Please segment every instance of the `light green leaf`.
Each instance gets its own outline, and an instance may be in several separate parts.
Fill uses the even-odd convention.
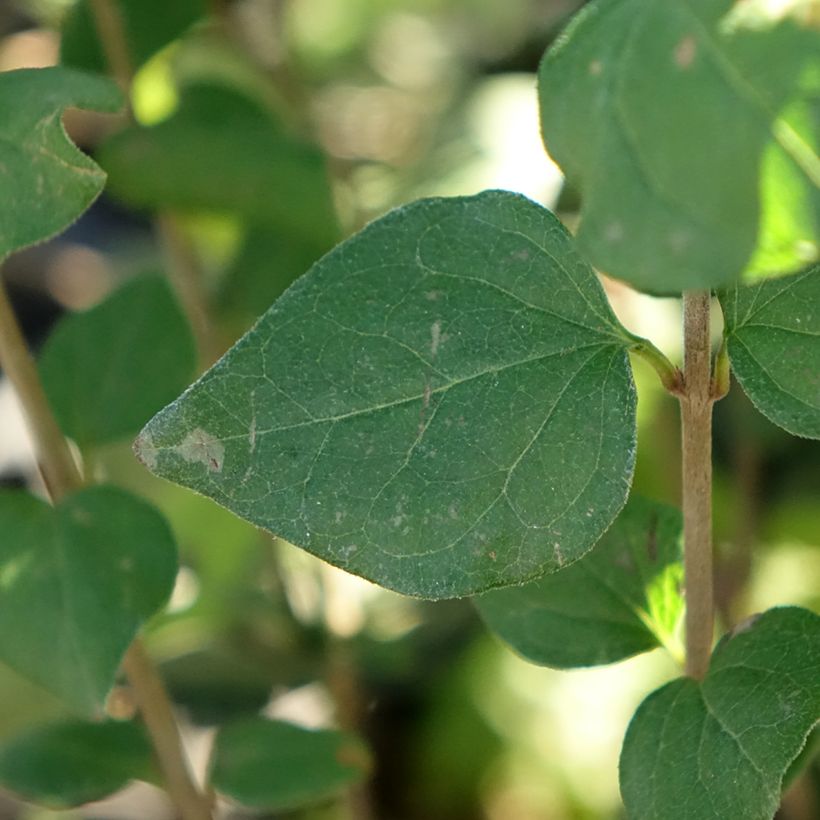
[[[624,505],[634,465],[635,399],[626,349],[632,343],[616,320],[591,269],[576,255],[567,232],[549,212],[525,198],[504,192],[486,192],[475,197],[423,200],[390,213],[335,249],[287,292],[236,346],[177,401],[151,420],[136,443],[137,453],[152,471],[212,498],[248,520],[345,569],[403,593],[436,599],[462,596],[532,579],[579,559],[598,539]]]
[[[733,371],[744,390],[762,413],[773,422],[793,434],[810,438],[820,438],[820,264],[798,274],[745,287],[737,286],[719,294],[724,316],[729,355]]]
[[[734,630],[715,649],[708,675],[702,683],[688,678],[677,679],[651,694],[638,709],[627,732],[620,762],[621,790],[630,820],[771,820],[779,806],[782,778],[820,717],[820,617],[808,611],[791,607],[770,610]]]
[[[475,599],[476,606],[489,628],[527,660],[552,667],[565,668],[611,663],[665,644],[677,652],[676,631],[683,607],[680,589],[683,578],[681,543],[682,521],[678,510],[633,496],[623,511],[593,550],[569,568],[526,585],[489,592]]]
[[[109,80],[59,68],[48,68],[0,72],[0,184],[3,194],[0,204],[0,261],[12,252],[52,237],[67,227],[85,211],[102,190],[106,175],[68,139],[60,119],[64,109],[71,106],[100,111],[115,111],[123,102],[118,88]]]
[[[190,210],[228,211],[241,215],[251,224],[271,226],[309,242],[330,245],[339,237],[323,154],[315,147],[285,133],[272,114],[247,97],[219,85],[197,85],[186,88],[179,110],[169,119],[150,129],[132,127],[116,134],[101,146],[98,160],[110,175],[109,190],[133,206],[148,208],[162,207]]]
[[[155,781],[157,777],[150,744],[143,729],[135,723],[109,721],[94,723],[71,721],[38,727],[0,746],[0,785],[22,799],[57,809],[68,808],[101,799],[121,789],[132,779]]]
[[[807,184],[820,184],[820,159],[780,114],[798,89],[804,67],[820,53],[820,35],[789,20],[757,30],[727,26],[723,19],[733,6],[731,0],[600,0],[587,6],[543,60],[539,77],[542,129],[547,149],[582,191],[582,219],[578,235],[579,245],[596,267],[652,293],[724,285],[740,274],[756,249],[762,216],[760,166],[766,147],[776,142],[788,155]],[[792,269],[806,263],[799,242],[779,250]],[[814,243],[818,236],[811,234],[804,239]]]
[[[130,57],[135,61],[135,69],[164,46],[180,36],[197,20],[205,16],[207,4],[205,0],[116,0],[115,5],[120,14],[124,28]],[[63,64],[86,70],[106,73],[109,67],[98,37],[97,28],[89,0],[77,0],[66,16],[62,32],[60,57]]]
[[[84,446],[106,443],[136,432],[153,414],[182,390],[195,372],[196,360],[195,344],[185,318],[164,277],[144,276],[130,281],[93,309],[63,318],[43,348],[40,359],[40,372],[49,401],[65,434]]]
[[[330,798],[364,778],[370,770],[370,756],[362,741],[353,735],[331,730],[310,730],[288,723],[254,718],[232,724],[221,729],[217,737],[211,771],[210,782],[216,790],[248,806],[276,811],[294,809]]]
[[[168,525],[153,507],[121,490],[103,485],[74,493],[54,508],[26,493],[11,490],[0,496],[0,660],[84,713],[98,713],[112,685],[121,659],[141,624],[164,604],[171,592],[176,574],[176,548]]]

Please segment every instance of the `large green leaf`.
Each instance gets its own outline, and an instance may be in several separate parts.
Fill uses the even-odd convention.
[[[635,404],[625,332],[617,322],[591,269],[575,253],[570,236],[548,211],[522,197],[501,191],[466,198],[423,200],[387,215],[332,251],[286,293],[239,343],[186,393],[147,424],[135,447],[150,470],[207,495],[242,516],[340,567],[407,594],[433,598],[457,597],[532,579],[580,558],[598,539],[625,503],[634,464]]]
[[[197,20],[206,14],[208,0],[111,0],[121,16],[130,56],[136,68],[164,46],[180,36]],[[105,73],[109,67],[98,37],[96,24],[89,0],[77,0],[69,12],[64,23],[61,40],[61,63],[78,68]]]
[[[669,683],[649,696],[638,709],[626,734],[620,765],[621,789],[630,820],[771,820],[779,804],[782,778],[820,717],[820,617],[808,611],[791,607],[771,610],[731,632],[715,649],[708,675],[702,683],[685,677]]]
[[[284,722],[254,718],[232,724],[221,729],[216,739],[210,781],[215,789],[247,806],[279,811],[293,809],[332,797],[365,777],[370,769],[369,753],[361,740],[350,734],[332,730],[311,730]]]
[[[795,435],[820,439],[820,264],[798,274],[745,287],[733,287],[720,294],[731,365],[738,380],[753,402],[771,421]]]
[[[623,511],[593,550],[569,568],[526,585],[489,592],[475,599],[480,614],[491,629],[525,658],[536,663],[562,668],[611,663],[661,645],[674,646],[678,622],[682,612],[681,515],[676,509],[633,496]]]
[[[0,260],[14,251],[47,239],[63,230],[84,212],[102,190],[106,175],[69,140],[61,124],[62,111],[69,106],[114,112],[121,104],[121,95],[115,84],[109,80],[59,68],[14,70],[0,73],[0,185],[3,193],[0,203]]]
[[[787,104],[792,105],[808,61],[820,55],[820,35],[789,20],[756,29],[728,25],[724,18],[733,6],[729,0],[600,0],[587,6],[543,60],[539,77],[542,129],[548,151],[580,186],[583,200],[578,242],[596,266],[645,290],[661,293],[723,285],[739,275],[757,247],[759,224],[765,223],[761,236],[770,241],[770,220],[761,201],[760,163],[767,146],[776,143],[806,184],[818,185],[820,161],[806,140],[781,113]],[[779,263],[805,264],[801,242],[780,247]],[[804,241],[816,244],[816,222],[810,221]]]
[[[58,809],[67,808],[101,799],[121,789],[132,779],[157,780],[150,744],[142,727],[134,723],[109,721],[93,723],[75,721],[57,723],[35,728],[0,746],[0,785],[23,799]]]
[[[136,432],[153,414],[182,390],[194,374],[196,363],[195,345],[185,318],[165,278],[144,275],[129,282],[91,310],[68,316],[60,322],[42,350],[40,361],[40,371],[48,399],[65,433],[83,446],[108,442]]]
[[[99,160],[110,176],[110,191],[133,206],[235,212],[253,224],[277,228],[314,244],[324,244],[322,251],[338,239],[338,230],[323,156],[317,148],[285,133],[270,113],[248,98],[219,85],[197,85],[186,88],[179,110],[169,119],[152,128],[131,127],[111,137],[100,149]]]
[[[103,485],[74,493],[54,508],[26,493],[11,490],[0,496],[0,660],[57,695],[74,708],[87,713],[98,713],[113,683],[119,663],[141,624],[161,607],[172,590],[176,573],[176,549],[170,529],[155,508],[123,491]]]

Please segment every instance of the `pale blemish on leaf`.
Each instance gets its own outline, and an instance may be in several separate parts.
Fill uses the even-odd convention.
[[[441,320],[436,320],[431,327],[431,337],[430,352],[432,357],[436,357],[441,341]]]
[[[224,446],[221,441],[216,438],[202,428],[195,428],[173,450],[187,462],[204,464],[210,471],[221,472],[224,461]]]
[[[695,58],[697,51],[697,44],[695,38],[691,35],[687,35],[680,40],[674,51],[674,59],[677,66],[683,70],[688,69],[692,64]]]

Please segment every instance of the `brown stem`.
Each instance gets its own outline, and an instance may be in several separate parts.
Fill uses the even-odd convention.
[[[681,397],[683,505],[686,614],[686,673],[696,679],[703,679],[708,669],[713,639],[714,621],[712,535],[712,464],[711,460],[713,391],[712,386],[710,322],[710,293],[706,291],[684,292],[684,388]]]
[[[116,0],[90,0],[98,36],[111,72],[123,89],[127,91],[130,87],[134,72],[123,19],[121,10]]]
[[[52,500],[56,502],[83,485],[83,478],[72,456],[47,400],[36,367],[27,347],[3,285],[0,280],[0,364],[20,398],[34,441],[39,466]],[[136,638],[127,652],[123,666],[134,692],[167,784],[169,793],[184,820],[211,820],[210,809],[192,781],[169,697],[140,640]]]

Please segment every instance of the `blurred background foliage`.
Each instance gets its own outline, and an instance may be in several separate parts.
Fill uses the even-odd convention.
[[[183,266],[196,292],[180,290],[205,364],[227,348],[282,291],[333,244],[385,210],[419,196],[467,194],[494,187],[519,191],[553,208],[572,226],[577,199],[540,145],[534,75],[542,53],[581,2],[564,0],[121,0],[131,39],[134,120],[69,112],[65,123],[72,137],[110,172],[110,188],[83,218],[57,240],[12,257],[4,272],[31,344],[38,349],[62,314],[89,308],[132,277]],[[262,711],[310,726],[336,725],[361,731],[373,747],[374,767],[371,780],[344,799],[287,817],[428,820],[602,820],[621,817],[616,761],[628,718],[647,692],[677,673],[668,657],[657,651],[607,668],[560,672],[528,665],[486,634],[468,600],[432,604],[400,597],[353,578],[259,532],[202,498],[152,478],[133,458],[126,440],[83,452],[94,473],[150,497],[171,520],[182,549],[183,567],[170,608],[151,625],[149,640],[178,703],[195,760],[203,766],[216,722]],[[793,603],[820,611],[820,447],[775,429],[737,389],[715,408],[715,514],[719,605],[723,629],[775,603]],[[62,62],[90,70],[105,69],[85,0],[1,0],[0,5],[0,70]],[[636,362],[640,422],[636,491],[675,505],[679,499],[678,408],[643,363]],[[604,283],[623,322],[679,360],[679,302],[643,296],[614,281]],[[37,483],[30,444],[9,386],[0,381],[0,481],[9,486]],[[60,715],[60,704],[0,666],[0,737]],[[141,783],[102,803],[59,817],[160,818],[172,816],[160,791]],[[783,800],[782,820],[820,818],[820,773],[816,761]],[[19,803],[0,797],[0,817],[42,820],[53,813]],[[243,816],[238,808],[224,807],[225,816]]]

